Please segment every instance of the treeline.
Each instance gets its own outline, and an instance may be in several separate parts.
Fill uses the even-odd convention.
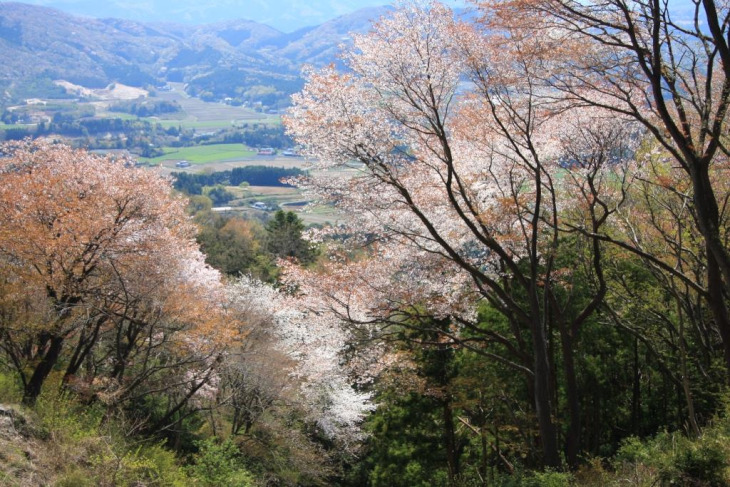
[[[145,134],[149,137],[156,134],[158,127],[160,132],[164,132],[160,126],[155,126],[147,121],[137,120],[125,120],[118,118],[78,118],[75,114],[59,112],[55,114],[50,122],[41,122],[32,128],[16,128],[4,130],[4,140],[18,140],[28,137],[37,137],[49,135],[61,135],[71,137],[91,137],[109,134],[123,134],[128,135],[126,144],[118,139],[119,148],[132,147],[135,134]]]
[[[51,77],[49,72],[47,76],[42,76],[32,79],[25,79],[21,82],[14,79],[6,79],[0,80],[0,91],[5,94],[2,104],[13,105],[23,103],[24,100],[31,98],[54,99],[69,99],[75,97],[71,94],[67,93],[63,87],[54,83],[52,75]]]
[[[108,133],[128,133],[140,131],[152,132],[152,124],[146,121],[132,120],[125,120],[118,118],[90,118],[78,119],[72,115],[59,113],[55,115],[50,123],[42,123],[37,126],[36,135],[47,135],[54,134],[78,137]]]
[[[178,112],[182,110],[181,106],[176,101],[150,100],[144,99],[117,103],[110,106],[109,111],[114,112],[127,113],[141,117],[146,117]]]
[[[256,186],[282,186],[286,187],[290,185],[282,181],[282,179],[304,175],[305,172],[297,168],[292,168],[261,166],[245,166],[230,170],[214,172],[209,174],[200,173],[196,174],[181,172],[171,173],[175,178],[173,186],[177,190],[190,195],[201,195],[204,186],[211,186],[222,185],[237,186],[244,182]]]
[[[26,104],[3,110],[0,120],[4,123],[8,124],[19,123],[34,123],[33,118],[38,116],[40,112],[55,122],[89,118],[95,116],[96,110],[93,105],[72,102],[68,103],[54,103],[51,101],[40,105]]]
[[[243,130],[225,133],[222,143],[242,143],[250,147],[271,147],[277,149],[287,148],[295,145],[292,139],[285,132],[283,126],[270,126],[254,124],[251,128],[245,123]]]

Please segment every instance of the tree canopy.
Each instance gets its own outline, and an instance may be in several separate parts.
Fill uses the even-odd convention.
[[[709,30],[673,22],[668,6],[659,2],[568,2],[556,1],[481,2],[479,22],[458,21],[444,5],[405,3],[367,34],[356,36],[344,59],[347,69],[341,73],[332,67],[308,72],[308,81],[285,121],[291,134],[321,170],[361,162],[365,170],[357,177],[337,184],[324,177],[310,177],[302,187],[353,215],[346,233],[361,236],[352,242],[369,242],[370,259],[347,263],[335,252],[328,272],[311,276],[292,268],[290,275],[304,293],[321,296],[330,312],[371,334],[389,335],[389,329],[440,324],[440,340],[474,350],[521,374],[528,382],[545,466],[561,467],[561,450],[569,465],[575,466],[584,444],[586,398],[576,354],[597,322],[610,327],[605,315],[640,336],[614,298],[614,253],[626,252],[653,271],[659,286],[681,306],[702,299],[726,353],[725,228],[723,181],[718,177],[725,160],[723,141],[727,98],[724,52],[726,23],[716,21],[721,8],[703,1],[695,11]],[[507,329],[480,325],[475,312],[482,301],[507,319]],[[666,318],[683,332],[686,313],[697,316],[697,307]],[[690,241],[699,243],[702,263],[691,272]],[[692,215],[694,238],[678,234],[688,231],[679,204]],[[651,190],[657,186],[672,192],[672,202],[658,200]],[[692,395],[685,380],[683,394],[692,417]]]

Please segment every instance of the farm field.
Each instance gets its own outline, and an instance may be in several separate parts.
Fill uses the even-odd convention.
[[[263,166],[306,169],[306,161],[301,158],[270,156],[260,156],[256,155],[255,151],[249,151],[244,155],[226,159],[215,159],[208,162],[199,162],[188,168],[182,169],[175,166],[176,161],[184,159],[189,160],[192,164],[192,160],[170,154],[150,160],[150,164],[161,166],[163,173],[178,171],[198,172],[202,170],[213,172],[218,171],[230,170],[236,167],[249,166]],[[219,144],[204,147],[219,147],[229,144]],[[241,147],[241,144],[230,144]],[[146,158],[141,161],[147,162]]]
[[[236,195],[237,199],[232,203],[240,205],[238,206],[246,211],[259,212],[264,211],[250,208],[250,205],[255,202],[262,202],[274,207],[295,203],[300,203],[299,207],[300,209],[306,202],[303,198],[301,193],[297,188],[287,187],[248,186],[246,187],[227,187],[226,189]]]
[[[161,91],[157,92],[157,98],[161,100],[178,102],[184,113],[172,114],[168,117],[147,119],[153,122],[160,123],[164,127],[181,125],[186,128],[206,128],[210,129],[231,127],[233,123],[255,123],[276,124],[280,123],[280,117],[276,115],[265,114],[256,112],[248,108],[231,106],[223,103],[211,102],[206,102],[197,98],[191,97],[184,92],[184,83],[169,83],[173,91]]]
[[[141,119],[166,128],[172,127],[193,128],[200,131],[254,124],[281,125],[281,116],[256,112],[248,108],[230,106],[222,103],[206,102],[186,95],[183,83],[171,83],[172,91],[159,90],[155,99],[178,102],[183,111],[158,117],[140,117],[125,113],[107,111],[110,105],[119,101],[128,100],[145,93],[125,91],[122,85],[86,95],[91,99],[83,100],[53,100],[54,104],[45,106],[75,106],[93,105],[96,118],[117,118],[125,120]],[[264,166],[306,169],[306,159],[298,157],[262,156],[240,143],[203,145],[188,147],[163,147],[164,155],[152,158],[139,158],[140,162],[147,163],[163,174],[175,172],[217,172],[245,166]],[[346,217],[330,207],[311,206],[297,188],[250,186],[226,188],[238,197],[231,203],[235,214],[255,218],[263,218],[274,211],[251,208],[252,203],[261,202],[271,207],[296,212],[306,224],[338,223]],[[351,177],[355,170],[329,171],[331,177]],[[25,128],[29,126],[20,124],[12,125],[0,124],[0,129]],[[191,167],[177,168],[176,163],[182,160],[190,161]]]
[[[112,112],[104,110],[97,110],[96,115],[99,118],[111,119],[132,120],[136,120],[139,118],[135,115],[121,112]]]
[[[276,115],[259,113],[248,108],[232,106],[216,102],[206,102],[197,98],[191,97],[185,93],[183,83],[170,83],[171,91],[158,91],[156,96],[149,99],[177,102],[183,108],[181,112],[164,115],[160,117],[141,117],[140,119],[155,124],[159,124],[165,128],[176,127],[209,130],[228,128],[235,124],[249,123],[272,124],[280,124],[280,117]],[[129,90],[123,90],[124,86],[118,84],[114,90],[97,90],[97,92],[103,92],[103,96],[90,92],[85,94],[91,97],[91,101],[71,101],[67,103],[89,104],[94,106],[98,118],[116,118],[128,120],[136,120],[137,116],[129,114],[107,111],[110,105],[119,101],[134,99],[138,96],[145,96],[147,92],[140,90],[131,92],[137,96],[131,96]]]
[[[154,158],[140,158],[140,161],[146,162],[152,164],[158,164],[164,161],[175,161],[186,160],[193,164],[199,165],[214,162],[229,160],[233,160],[255,156],[255,151],[246,148],[241,144],[237,143],[235,144],[224,144],[204,145],[188,147],[172,148],[164,148],[165,154]]]
[[[298,188],[249,186],[246,190],[244,200],[247,206],[251,203],[258,201],[277,206],[286,211],[291,211],[295,213],[308,225],[336,224],[344,222],[347,218],[346,214],[330,206],[314,204],[310,203]],[[345,169],[343,170],[332,170],[325,173],[314,173],[334,178],[351,178],[357,174],[358,169]],[[255,210],[251,208],[247,208],[244,213],[261,213],[261,210]],[[234,191],[241,188],[229,188],[229,190]]]
[[[307,224],[336,224],[345,220],[347,216],[329,206],[311,205],[299,189],[290,187],[260,186],[226,186],[227,190],[236,195],[236,199],[226,205],[231,207],[230,213],[249,218],[266,218],[266,214],[272,214],[273,210],[263,210],[252,208],[251,204],[259,201],[272,207],[295,212]],[[265,157],[253,155],[249,157],[233,161],[216,161],[205,163],[200,163],[185,169],[175,168],[175,160],[164,161],[158,169],[164,174],[183,171],[190,172],[211,172],[229,170],[236,167],[253,166],[265,166],[307,169],[307,162],[302,158],[295,158],[279,156]],[[327,177],[352,177],[359,171],[355,168],[327,171]],[[219,146],[206,146],[212,149]],[[218,152],[219,157],[223,152]]]
[[[171,91],[158,91],[156,96],[149,99],[153,100],[174,101],[180,105],[182,111],[161,116],[141,117],[126,113],[108,111],[110,106],[121,101],[130,101],[147,96],[147,91],[126,86],[118,83],[105,89],[91,90],[65,82],[66,88],[82,97],[74,99],[58,99],[40,100],[42,104],[42,111],[54,109],[65,109],[89,106],[93,107],[95,118],[134,120],[140,119],[153,124],[160,124],[163,128],[180,127],[184,129],[211,130],[223,129],[250,124],[280,125],[281,120],[279,115],[262,113],[243,107],[237,107],[217,102],[207,102],[190,96],[184,93],[184,83],[170,83]],[[0,130],[35,127],[35,124],[26,124],[12,125],[0,124]]]
[[[227,187],[226,189],[235,194],[238,198],[231,202],[231,213],[250,218],[259,218],[274,211],[261,210],[250,207],[255,202],[262,202],[268,205],[296,213],[307,225],[314,224],[336,224],[345,220],[346,216],[333,208],[319,205],[313,206],[308,203],[299,189],[286,187],[250,186],[246,187]]]

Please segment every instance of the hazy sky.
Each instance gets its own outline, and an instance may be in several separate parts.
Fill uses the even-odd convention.
[[[59,9],[72,14],[94,17],[109,17],[124,18],[141,21],[169,21],[191,23],[205,23],[240,18],[261,22],[286,32],[310,25],[315,25],[344,14],[350,13],[361,8],[389,4],[390,0],[101,0],[26,0],[22,3],[42,5]],[[446,2],[453,6],[465,5],[465,0],[450,0]]]

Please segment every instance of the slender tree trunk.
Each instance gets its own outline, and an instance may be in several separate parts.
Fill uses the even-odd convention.
[[[675,298],[677,306],[677,311],[679,323],[678,338],[680,357],[680,368],[682,388],[687,408],[687,413],[691,435],[695,438],[700,438],[701,432],[696,417],[693,398],[691,392],[690,377],[687,365],[687,353],[685,337],[685,323],[684,314],[678,293],[674,289]]]
[[[720,212],[709,172],[709,165],[696,163],[698,167],[691,175],[693,186],[693,197],[698,219],[698,226],[706,241],[708,254],[713,256],[724,286],[725,291],[730,293],[730,253],[724,244],[721,236],[720,219]]]
[[[481,481],[482,485],[486,487],[488,484],[489,472],[488,465],[489,446],[487,432],[487,426],[485,423],[480,429],[480,442],[481,446],[480,465],[480,471]]]
[[[457,480],[460,474],[459,454],[456,439],[455,428],[451,401],[447,391],[447,396],[442,403],[442,407],[444,426],[444,433],[447,458],[447,464],[449,476],[449,485],[453,486],[457,485]]]
[[[722,277],[713,254],[708,251],[707,259],[708,261],[707,270],[708,287],[709,297],[708,302],[722,340],[724,356],[726,367],[726,380],[730,381],[730,319],[724,297]]]
[[[84,329],[80,334],[78,341],[73,354],[68,363],[63,379],[63,384],[67,384],[72,376],[76,375],[84,362],[91,352],[97,342],[101,326],[105,320],[99,317],[94,323],[89,336]]]
[[[546,338],[543,326],[538,318],[533,320],[532,338],[535,364],[534,369],[534,399],[539,428],[543,454],[543,461],[546,467],[561,468],[557,436],[557,430],[552,420],[552,412],[550,378],[550,369]]]
[[[709,293],[709,304],[722,340],[724,356],[726,365],[726,379],[730,384],[730,316],[725,298],[730,292],[730,258],[720,236],[719,211],[709,174],[709,165],[701,164],[696,161],[690,174],[693,186],[693,195],[699,229],[705,239],[707,256],[707,286]]]
[[[639,354],[638,352],[639,342],[638,338],[634,338],[634,345],[633,370],[633,378],[632,397],[631,408],[632,414],[631,419],[632,429],[631,433],[634,435],[641,435],[640,427],[641,421],[641,385],[640,381],[641,377],[641,372],[639,366]]]
[[[573,348],[573,338],[565,326],[561,326],[561,343],[563,355],[563,366],[566,384],[566,392],[569,416],[569,424],[566,436],[565,450],[566,458],[569,467],[574,468],[578,466],[578,453],[580,450],[580,443],[581,423],[579,390],[576,377]]]
[[[24,390],[24,394],[22,400],[23,404],[30,406],[34,405],[42,389],[43,383],[57,362],[63,346],[64,338],[57,336],[51,336],[49,340],[49,348],[41,360],[36,367]]]
[[[208,383],[213,372],[213,368],[211,368],[201,380],[191,387],[191,388],[186,394],[175,406],[168,410],[164,417],[158,420],[153,426],[150,431],[158,431],[163,427],[168,426],[168,422],[173,420],[176,414],[182,409],[201,387]],[[177,423],[181,418],[177,418],[172,424]],[[215,361],[217,364],[220,360],[219,356]]]

